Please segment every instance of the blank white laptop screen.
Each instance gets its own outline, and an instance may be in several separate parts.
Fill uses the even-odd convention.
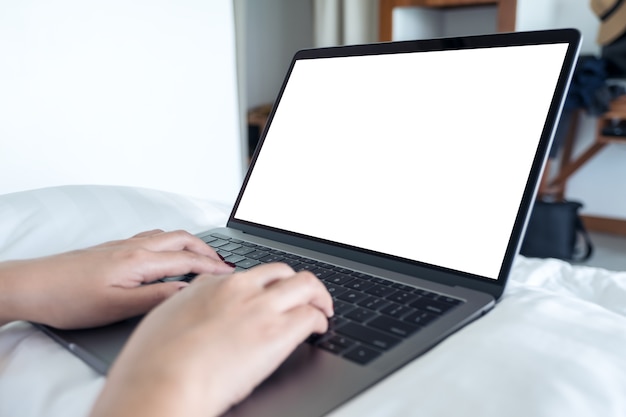
[[[567,44],[538,45],[298,60],[295,64],[234,217],[242,220],[490,278],[497,278],[567,50]]]

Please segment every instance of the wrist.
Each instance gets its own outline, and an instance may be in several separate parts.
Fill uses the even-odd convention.
[[[113,369],[107,378],[106,384],[91,411],[90,417],[97,417],[114,415],[118,417],[133,417],[139,415],[149,415],[153,417],[167,417],[175,415],[183,415],[187,417],[197,417],[217,416],[226,410],[217,410],[212,407],[216,403],[207,399],[211,397],[204,386],[193,379],[178,372],[152,372],[126,366],[123,371]],[[130,368],[130,372],[124,371]]]

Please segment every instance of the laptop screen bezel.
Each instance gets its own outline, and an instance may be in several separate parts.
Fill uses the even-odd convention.
[[[410,41],[299,50],[294,56],[272,111],[268,117],[265,130],[261,134],[258,145],[252,158],[241,189],[226,226],[260,237],[351,260],[357,262],[453,286],[458,285],[489,293],[496,298],[500,297],[505,287],[514,258],[518,251],[545,164],[579,51],[582,36],[576,29],[553,30],[509,33]],[[443,267],[395,257],[334,242],[269,227],[236,218],[236,212],[274,116],[294,66],[298,60],[370,55],[374,55],[498,47],[549,44],[568,44],[567,50],[534,158],[497,279],[489,278]],[[401,223],[392,227],[403,228]]]

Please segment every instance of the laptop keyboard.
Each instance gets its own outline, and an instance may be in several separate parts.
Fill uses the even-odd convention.
[[[245,270],[263,263],[279,262],[288,263],[295,271],[308,270],[318,277],[324,284],[333,298],[335,315],[329,321],[329,330],[324,334],[311,336],[306,342],[360,364],[365,365],[449,311],[463,303],[461,300],[415,287],[362,273],[337,266],[214,233],[201,238],[227,261],[236,265],[237,270]]]

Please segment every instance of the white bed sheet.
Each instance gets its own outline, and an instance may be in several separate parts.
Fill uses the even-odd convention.
[[[493,311],[450,337],[430,351],[332,413],[334,417],[357,416],[442,416],[461,415],[484,416],[625,416],[626,410],[626,273],[571,265],[557,260],[540,260],[517,257],[506,293]],[[73,186],[39,190],[0,196],[0,259],[31,257],[85,246],[155,228],[172,229],[182,228],[195,232],[225,223],[229,209],[218,204],[157,191],[118,187]],[[85,416],[104,382],[104,378],[27,323],[15,322],[0,328],[0,416]]]

